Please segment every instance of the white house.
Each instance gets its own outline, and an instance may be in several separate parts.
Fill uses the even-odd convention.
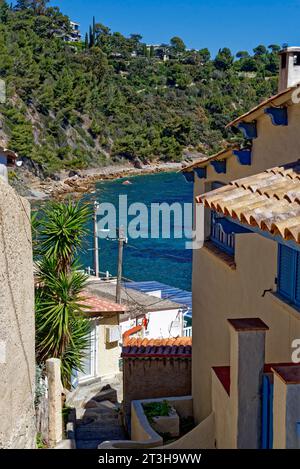
[[[133,328],[139,327],[139,334],[143,337],[150,337],[154,339],[165,338],[174,338],[183,336],[184,321],[183,317],[186,310],[182,305],[167,299],[161,298],[161,291],[155,291],[146,293],[130,288],[123,284],[121,296],[122,304],[126,306],[127,311],[120,316],[120,323],[122,335]],[[100,296],[114,301],[116,294],[116,281],[103,281],[92,278],[88,285],[88,289],[91,294]]]

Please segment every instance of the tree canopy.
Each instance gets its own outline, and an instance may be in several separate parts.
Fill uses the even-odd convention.
[[[30,159],[42,167],[46,176],[62,168],[80,168],[105,164],[123,159],[149,161],[154,159],[169,160],[180,160],[186,147],[210,153],[219,150],[226,142],[242,138],[239,134],[224,129],[224,124],[275,92],[277,87],[278,59],[278,45],[256,47],[253,54],[239,53],[237,57],[226,47],[221,48],[214,59],[207,48],[189,51],[179,36],[174,36],[169,43],[151,47],[142,42],[142,36],[135,32],[128,37],[114,31],[94,18],[89,32],[79,44],[65,41],[71,31],[69,18],[56,7],[49,7],[46,0],[19,0],[14,8],[0,0],[0,76],[7,84],[7,103],[0,105],[1,134],[8,140],[8,145],[22,157]]]

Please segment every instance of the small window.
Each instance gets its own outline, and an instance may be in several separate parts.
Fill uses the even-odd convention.
[[[281,55],[281,68],[284,69],[286,68],[287,62],[287,54],[285,53]]]
[[[223,216],[218,213],[211,211],[211,222],[210,239],[218,248],[227,253],[234,256],[235,246],[235,234],[228,234],[223,230],[222,226],[218,220]],[[223,186],[223,183],[214,182],[212,185],[212,190],[216,189]]]
[[[294,65],[296,66],[300,66],[300,52],[296,52],[294,55]]]
[[[284,245],[279,245],[278,260],[278,293],[292,303],[300,307],[300,252],[296,251],[296,250]]]

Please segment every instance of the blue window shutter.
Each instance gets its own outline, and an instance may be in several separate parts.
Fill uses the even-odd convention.
[[[300,304],[300,254],[298,251],[296,254],[296,263],[295,282],[295,301],[299,306]]]
[[[279,293],[280,293],[289,299],[293,301],[294,299],[294,282],[297,252],[290,248],[281,244],[279,247],[279,261],[278,284]],[[300,295],[300,288],[299,293]]]

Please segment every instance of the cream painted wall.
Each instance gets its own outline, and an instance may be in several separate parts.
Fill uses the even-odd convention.
[[[273,425],[274,429],[273,444],[273,449],[286,449],[286,417],[287,407],[286,409],[287,401],[287,387],[285,383],[274,373],[274,389],[273,412]]]
[[[119,361],[121,354],[121,348],[118,341],[114,342],[110,344],[106,342],[106,327],[111,326],[117,326],[119,323],[118,314],[114,314],[114,315],[100,320],[97,327],[98,346],[97,367],[97,375],[102,378],[112,376],[119,373]]]
[[[229,335],[226,318],[259,317],[270,327],[266,340],[266,362],[272,363],[290,361],[292,352],[291,345],[293,339],[300,337],[300,314],[269,292],[262,296],[265,291],[271,289],[275,291],[275,279],[277,275],[277,244],[273,241],[254,233],[236,235],[236,270],[232,270],[217,257],[205,248],[194,252],[193,287],[193,341],[192,382],[195,416],[199,422],[211,412],[211,367],[219,365],[229,365]]]
[[[229,397],[222,384],[212,369],[212,406],[215,418],[215,433],[216,445],[217,449],[236,449],[236,436],[233,431],[236,429],[236,424],[232,425],[234,417],[232,414],[232,408]]]
[[[204,248],[193,251],[193,358],[192,365],[194,409],[197,422],[208,416],[211,411],[211,366],[229,365],[229,333],[226,324],[226,318],[243,317],[259,317],[270,326],[270,331],[267,335],[266,350],[266,360],[270,362],[291,361],[291,340],[300,337],[300,314],[270,293],[262,295],[264,291],[269,289],[276,290],[275,281],[277,274],[277,243],[256,234],[236,235],[236,270],[232,270],[217,256]],[[288,107],[289,126],[274,126],[269,116],[263,115],[257,119],[258,138],[253,141],[252,166],[241,166],[234,155],[227,160],[227,174],[217,174],[211,165],[207,167],[207,179],[195,178],[194,190],[195,196],[210,190],[212,181],[228,183],[233,180],[255,174],[277,165],[292,162],[300,158],[300,104],[293,104]],[[207,238],[210,230],[210,210],[202,210],[197,228],[200,232],[204,231]]]

